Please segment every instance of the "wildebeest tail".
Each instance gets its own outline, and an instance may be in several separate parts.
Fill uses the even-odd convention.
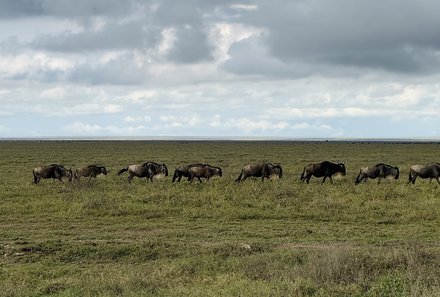
[[[124,168],[118,171],[117,175],[119,176],[120,175],[126,171],[128,171],[128,167],[127,167],[125,168]]]
[[[176,168],[173,176],[172,181],[173,183],[179,176],[179,170],[177,169]]]
[[[34,183],[37,184],[37,176],[35,170],[35,169],[32,171],[34,179]]]
[[[236,180],[234,181],[238,183],[240,182],[243,175],[243,169],[240,174]]]
[[[412,182],[413,177],[412,179],[412,173],[410,169],[408,180],[408,183]]]
[[[356,179],[355,184],[359,184],[360,182],[360,178],[362,170],[361,169]]]
[[[305,178],[306,167],[305,166],[301,175],[300,179],[302,182]]]

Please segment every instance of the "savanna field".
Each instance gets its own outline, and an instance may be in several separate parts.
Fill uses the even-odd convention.
[[[98,141],[4,141],[0,143],[0,296],[440,296],[440,188],[435,181],[417,179],[415,185],[406,185],[410,165],[440,161],[440,145],[427,143],[417,144],[341,142],[266,142]],[[38,165],[60,163],[73,169],[90,164],[106,165],[108,175],[89,182],[83,177],[80,184],[61,183],[56,180],[43,180],[37,185],[33,184],[32,169]],[[202,183],[192,182],[170,183],[175,166],[197,162],[222,167],[223,175]],[[348,174],[321,185],[321,179],[312,178],[309,185],[299,181],[304,165],[326,160],[345,162]],[[129,186],[126,175],[115,175],[122,167],[148,161],[167,163],[170,176],[150,182],[136,177]],[[278,180],[249,179],[239,184],[234,182],[244,165],[262,161],[281,163],[284,176]],[[400,180],[384,180],[379,184],[374,180],[355,186],[354,181],[361,167],[382,162],[400,167]]]

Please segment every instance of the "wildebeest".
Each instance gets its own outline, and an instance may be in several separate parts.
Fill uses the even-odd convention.
[[[76,170],[74,174],[74,179],[80,181],[81,176],[85,177],[89,177],[88,183],[89,182],[90,182],[92,177],[96,179],[96,176],[100,174],[107,175],[107,171],[105,167],[105,166],[92,165],[88,165]]]
[[[34,184],[38,184],[40,182],[41,178],[46,179],[57,179],[63,182],[62,178],[67,177],[69,182],[72,181],[72,170],[66,168],[62,165],[56,164],[52,164],[50,165],[40,166],[33,169]]]
[[[380,179],[389,177],[390,176],[395,178],[393,179],[398,179],[399,177],[399,171],[398,167],[394,167],[383,163],[380,163],[374,166],[370,166],[361,168],[359,174],[356,179],[355,184],[359,184],[363,180],[367,181],[368,177],[373,179],[378,178],[378,184],[380,183]]]
[[[429,177],[430,181],[435,178],[440,185],[439,176],[440,178],[440,163],[430,163],[426,165],[414,165],[410,167],[409,178],[408,183],[410,183],[414,184],[417,177],[418,177],[425,179]]]
[[[206,178],[204,179],[208,180],[213,176],[222,176],[222,171],[220,167],[215,167],[208,165],[204,165],[202,166],[194,166],[189,168],[189,175],[188,180],[192,182],[193,179],[196,178],[202,183],[201,178]]]
[[[206,164],[197,163],[197,164],[184,165],[176,168],[172,179],[172,182],[176,181],[180,182],[182,177],[183,176],[188,178],[189,176],[189,170],[191,167],[198,166],[205,166]]]
[[[319,177],[324,177],[321,183],[324,183],[327,177],[329,178],[331,183],[333,183],[332,176],[337,173],[341,173],[342,175],[346,175],[346,169],[344,163],[334,163],[327,161],[315,164],[310,164],[304,167],[304,169],[301,175],[301,181],[309,183],[309,181],[312,176]]]
[[[241,173],[235,181],[238,183],[245,180],[246,178],[251,177],[261,177],[263,182],[264,178],[265,178],[269,179],[273,175],[278,177],[279,178],[283,177],[282,176],[282,169],[280,165],[276,165],[269,163],[260,163],[262,164],[250,165],[245,165],[242,169]]]
[[[162,174],[166,176],[168,176],[168,170],[166,165],[164,164],[160,164],[153,162],[147,162],[143,164],[134,164],[120,170],[116,175],[120,175],[126,171],[129,171],[128,182],[131,183],[131,181],[135,176],[140,178],[145,177],[146,177],[147,181],[148,179],[152,182],[154,176]]]

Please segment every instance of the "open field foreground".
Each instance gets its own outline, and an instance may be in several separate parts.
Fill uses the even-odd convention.
[[[407,185],[409,165],[440,161],[440,144],[331,143],[259,142],[145,142],[138,141],[9,142],[0,142],[0,296],[305,296],[440,296],[440,188],[435,181],[417,179],[415,185]],[[79,184],[63,184],[56,180],[43,180],[37,185],[33,184],[32,169],[37,165],[60,163],[73,168],[91,164],[104,164],[109,172],[88,184],[84,177]],[[312,178],[308,185],[298,180],[304,165],[324,160],[345,162],[347,169],[347,176],[321,185],[321,179]],[[223,168],[223,175],[203,183],[183,181],[172,185],[171,180],[176,165],[204,162]],[[126,174],[117,177],[116,172],[129,164],[153,161],[167,164],[170,176],[150,183],[136,177],[129,186]],[[239,184],[234,182],[243,165],[260,161],[279,163],[283,166],[283,179],[265,181],[249,179]],[[354,182],[360,167],[384,162],[400,168],[400,180],[384,180],[379,186],[374,179],[356,186]]]

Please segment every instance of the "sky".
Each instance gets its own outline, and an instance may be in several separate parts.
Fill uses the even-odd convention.
[[[363,1],[341,0],[245,0],[241,1],[209,0],[1,0],[0,5],[0,138],[89,137],[239,137],[300,138],[419,138],[440,139],[440,2],[436,0],[377,0]]]

